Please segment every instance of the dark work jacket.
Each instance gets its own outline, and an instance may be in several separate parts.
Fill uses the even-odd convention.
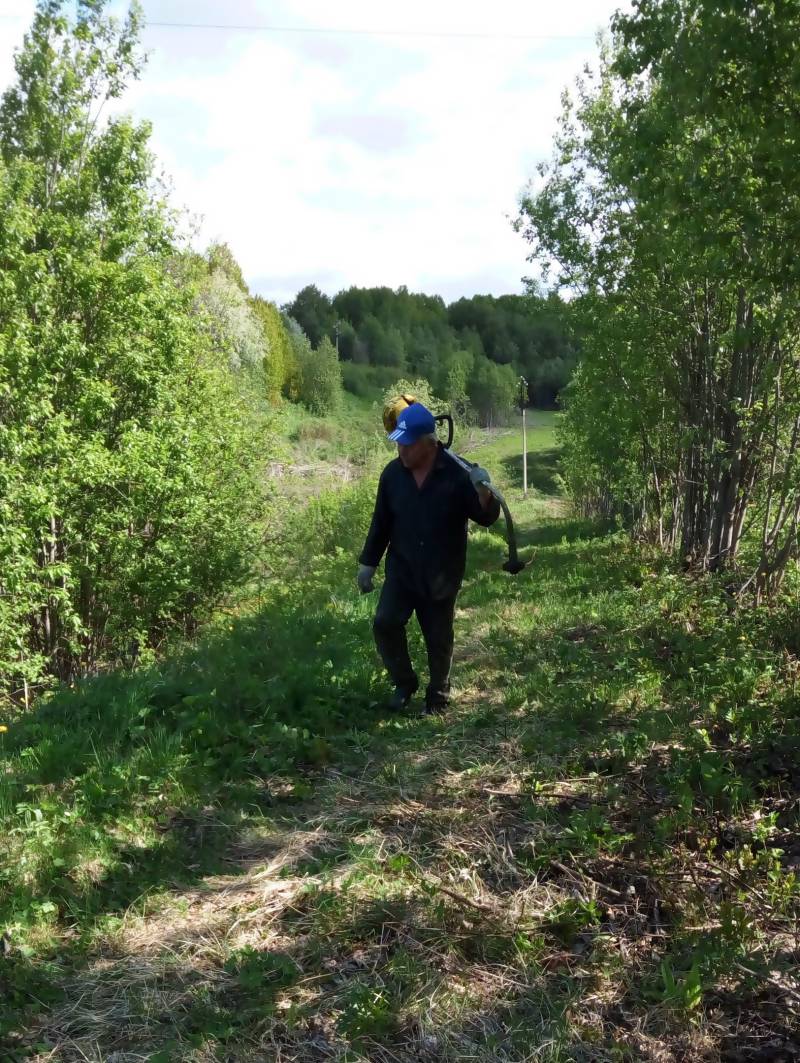
[[[440,600],[456,596],[465,572],[468,518],[487,528],[499,518],[500,506],[494,496],[485,510],[467,473],[448,457],[440,446],[436,461],[421,488],[417,486],[413,473],[404,467],[398,458],[389,463],[381,474],[371,525],[359,562],[376,568],[387,548],[386,579],[397,579],[423,597]]]

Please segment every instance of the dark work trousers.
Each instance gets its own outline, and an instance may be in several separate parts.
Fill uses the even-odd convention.
[[[450,674],[453,656],[455,596],[439,601],[423,597],[397,580],[390,577],[384,582],[374,620],[373,628],[376,645],[393,684],[407,691],[415,691],[418,686],[418,680],[413,668],[407,644],[406,627],[412,613],[416,613],[427,649],[430,681],[426,691],[426,704],[438,707],[449,704]]]

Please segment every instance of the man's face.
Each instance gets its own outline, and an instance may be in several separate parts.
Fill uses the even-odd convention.
[[[427,439],[421,439],[411,444],[398,444],[398,455],[402,464],[408,469],[413,470],[425,465],[428,462],[435,447],[435,443],[431,440]]]

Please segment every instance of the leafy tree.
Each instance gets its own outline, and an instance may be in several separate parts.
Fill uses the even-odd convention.
[[[750,571],[739,586],[755,585],[758,595],[776,589],[796,548],[800,507],[797,472],[800,437],[800,384],[796,355],[800,308],[797,260],[792,251],[800,234],[800,184],[794,151],[800,128],[799,91],[790,57],[800,28],[800,9],[773,4],[743,5],[730,0],[664,0],[615,18],[613,43],[596,82],[585,81],[565,110],[552,163],[537,194],[523,201],[520,223],[543,261],[559,263],[560,281],[579,291],[586,341],[584,371],[571,402],[569,430],[576,463],[569,475],[579,491],[587,481],[638,529],[679,550],[687,564],[715,572],[736,565],[743,551]],[[611,428],[596,401],[602,394],[614,415]],[[593,453],[594,472],[580,465]],[[744,533],[758,529],[750,549]]]
[[[356,333],[354,339],[352,354],[352,361],[358,365],[365,366],[370,364],[369,349],[367,342]]]
[[[302,366],[305,360],[311,353],[311,346],[307,337],[296,320],[284,313],[282,316],[289,344],[288,351],[288,362],[284,385],[284,393],[292,402],[299,402],[302,376]]]
[[[369,314],[365,318],[358,331],[358,336],[364,347],[371,364],[388,364],[386,356],[387,348],[387,338],[386,333],[380,321],[373,315]]]
[[[348,320],[340,320],[338,323],[338,340],[339,356],[342,361],[350,361],[354,360],[354,353],[357,337],[355,330]]]
[[[154,182],[147,127],[119,117],[100,125],[97,115],[139,71],[136,44],[141,13],[135,8],[121,28],[106,18],[101,0],[79,4],[72,24],[56,0],[40,3],[16,63],[17,80],[0,104],[0,377],[0,675],[7,690],[39,681],[47,671],[67,680],[127,651],[132,638],[145,648],[176,627],[190,628],[199,613],[245,572],[255,546],[260,505],[253,441],[239,415],[235,380],[216,356],[193,312],[191,292],[175,283],[169,266],[176,261],[172,230]]]
[[[460,331],[459,336],[459,341],[461,349],[468,351],[475,356],[485,357],[485,351],[482,339],[478,331],[471,327],[467,327]]]
[[[470,403],[476,412],[481,424],[491,426],[504,422],[513,408],[517,392],[518,376],[510,366],[497,364],[487,359],[476,359],[470,376],[468,390]]]
[[[208,249],[205,257],[208,264],[208,269],[211,274],[222,273],[239,288],[244,295],[249,295],[249,289],[240,267],[228,245],[224,243],[212,243]]]
[[[341,366],[344,389],[360,397],[375,400],[380,396],[387,387],[391,385],[396,376],[396,372],[392,367],[382,366],[364,366],[349,362],[342,362]]]
[[[265,353],[264,366],[267,396],[272,403],[278,402],[292,373],[293,359],[291,344],[282,316],[276,305],[260,297],[256,297],[251,300],[250,305],[260,324],[265,341]]]
[[[371,305],[370,290],[353,287],[338,293],[333,299],[333,308],[338,318],[349,322],[356,331],[361,325],[368,314],[372,313]]]
[[[315,350],[307,343],[298,345],[299,381],[298,399],[313,413],[323,415],[333,412],[340,406],[342,393],[342,378],[341,367],[334,346],[326,336]]]
[[[408,366],[410,370],[421,373],[425,373],[432,378],[437,375],[441,347],[434,330],[424,325],[418,325],[411,329],[407,344]]]
[[[530,396],[532,403],[553,406],[562,387],[567,383],[575,367],[579,346],[578,332],[569,306],[553,293],[544,293],[532,287],[524,296],[480,296],[458,300],[448,308],[440,298],[414,293],[403,287],[394,291],[385,287],[363,289],[352,287],[335,295],[331,303],[339,322],[340,335],[348,334],[348,344],[340,344],[341,358],[361,364],[390,365],[440,381],[451,353],[462,349],[513,367],[533,382]]]
[[[240,268],[226,244],[212,244],[203,255],[187,249],[175,254],[168,263],[169,272],[177,283],[193,293],[195,310],[209,336],[212,346],[235,371],[246,369],[251,377],[257,378],[266,364],[269,353],[269,339],[256,312]]]
[[[210,336],[213,347],[227,357],[231,369],[261,370],[270,357],[267,339],[258,313],[254,309],[247,295],[227,273],[215,268],[197,287],[195,305]]]
[[[336,316],[330,299],[315,285],[308,285],[300,291],[293,301],[284,308],[288,315],[297,321],[313,346],[317,346],[324,337],[333,335]]]
[[[578,346],[573,316],[567,304],[553,294],[543,295],[533,287],[526,296],[476,296],[470,299],[460,299],[448,308],[450,324],[460,332],[460,346],[485,354],[495,362],[514,365],[529,381],[539,378],[543,362],[561,363],[558,375],[561,387],[569,380],[577,360]],[[546,393],[542,405],[553,405],[553,396]],[[531,400],[539,404],[538,395],[532,391]]]
[[[475,417],[486,424],[503,420],[514,403],[507,398],[512,388],[516,400],[516,381],[521,372],[529,381],[529,402],[553,408],[575,369],[580,343],[580,331],[571,307],[553,293],[543,293],[532,286],[525,296],[480,296],[459,300],[447,308],[440,298],[410,292],[405,288],[350,288],[337,294],[331,302],[339,324],[341,358],[354,364],[345,374],[345,387],[358,394],[368,394],[371,387],[378,388],[378,376],[366,369],[388,366],[430,379],[460,417]],[[507,372],[497,373],[489,365],[504,364]],[[480,397],[484,385],[490,390]]]
[[[467,418],[470,412],[469,383],[476,363],[486,359],[481,355],[477,357],[469,350],[459,350],[450,352],[443,358],[440,369],[440,375],[438,389],[445,398],[453,411],[461,418]]]
[[[400,395],[411,395],[435,414],[440,412],[446,405],[435,394],[429,381],[424,378],[407,379],[402,378],[395,381],[385,389],[383,396],[383,406],[388,405]]]
[[[405,366],[405,347],[402,333],[398,327],[394,326],[390,326],[387,330],[385,336],[383,363],[396,368],[401,369]]]

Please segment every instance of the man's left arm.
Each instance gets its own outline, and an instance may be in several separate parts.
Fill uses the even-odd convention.
[[[476,523],[484,527],[488,527],[494,524],[499,517],[501,510],[499,502],[486,485],[490,482],[490,477],[488,472],[480,466],[473,466],[469,473],[469,484],[465,486],[467,516]]]

